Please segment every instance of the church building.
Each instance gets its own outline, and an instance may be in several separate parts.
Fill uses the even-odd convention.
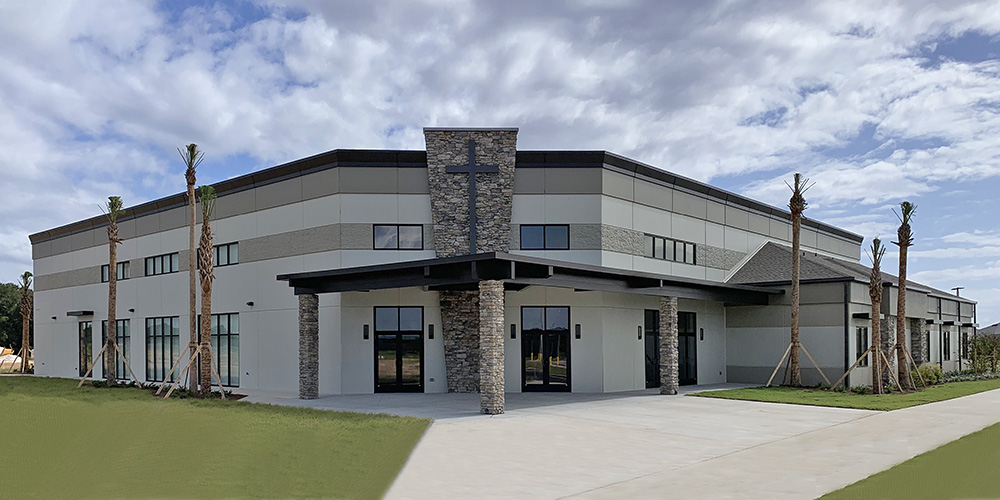
[[[300,397],[387,392],[480,392],[483,413],[502,413],[505,393],[530,391],[609,392],[658,388],[664,394],[676,393],[679,384],[765,383],[787,347],[790,311],[791,225],[789,212],[605,151],[518,151],[516,128],[426,128],[426,151],[334,150],[214,184],[218,197],[212,224],[216,245],[212,324],[213,358],[224,386],[235,390],[297,393]],[[160,382],[186,350],[188,333],[188,207],[185,193],[130,207],[119,220],[117,340],[141,382]],[[106,218],[95,217],[31,235],[35,278],[36,374],[78,378],[86,372],[106,330],[108,255]],[[840,377],[868,347],[871,322],[866,267],[860,264],[862,236],[806,217],[802,229],[802,341],[823,373],[803,358],[803,379],[807,384]],[[967,338],[975,332],[975,302],[912,282],[907,291],[907,339],[915,358],[955,370],[967,363]],[[887,274],[882,323],[895,325],[895,278]],[[851,375],[850,385],[865,383],[865,364]],[[118,377],[130,377],[119,360]]]

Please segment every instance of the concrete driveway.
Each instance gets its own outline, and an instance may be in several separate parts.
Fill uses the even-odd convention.
[[[683,397],[640,396],[515,410],[503,416],[435,421],[388,492],[386,499],[467,499],[472,498],[521,499],[751,498],[772,499],[810,499],[852,483],[1000,420],[1000,390],[892,412],[882,412]]]
[[[618,394],[508,394],[507,414],[491,417],[477,414],[478,394],[411,394],[334,396],[308,401],[257,394],[247,400],[339,410],[378,412],[436,418],[385,497],[389,499],[531,499],[714,498],[810,499],[852,483],[926,451],[1000,421],[1000,390],[891,412],[882,412],[676,396],[660,396],[653,391]]]

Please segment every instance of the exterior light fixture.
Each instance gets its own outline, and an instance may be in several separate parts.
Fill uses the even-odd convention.
[[[254,306],[254,302],[253,301],[250,301],[246,302],[246,304],[247,306],[252,307]]]
[[[643,336],[643,326],[639,325],[637,329],[638,331],[638,340],[642,340]]]
[[[581,339],[581,326],[580,324],[576,324],[575,327],[575,338],[577,339]]]
[[[369,326],[370,325],[367,324],[363,325],[363,340],[369,340]]]
[[[428,340],[433,340],[434,338],[434,325],[432,324],[428,324]]]
[[[700,328],[700,340],[703,341],[704,341],[704,328]]]
[[[516,339],[516,330],[517,328],[515,324],[511,324],[510,327],[510,338],[512,339]]]

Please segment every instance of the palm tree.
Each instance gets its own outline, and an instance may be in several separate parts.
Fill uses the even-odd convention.
[[[210,218],[214,208],[216,197],[213,186],[200,186],[200,194],[203,216],[199,252],[200,278],[202,291],[201,312],[201,347],[200,370],[200,390],[202,395],[208,395],[211,391],[211,379],[212,361],[210,348],[211,338],[211,305],[213,273],[213,239],[210,226]]]
[[[869,284],[869,293],[871,300],[871,351],[872,388],[874,394],[883,394],[882,380],[881,335],[881,324],[880,320],[883,283],[880,270],[881,260],[885,252],[885,248],[878,237],[872,241],[871,252],[872,266]]]
[[[800,290],[800,238],[802,215],[803,211],[808,207],[803,195],[809,189],[808,180],[802,177],[800,173],[795,173],[793,183],[789,188],[793,191],[788,205],[791,213],[792,223],[792,255],[791,314],[790,353],[789,363],[791,372],[790,382],[791,386],[801,386],[801,374],[799,356],[799,349],[800,345],[799,336]]]
[[[184,150],[178,149],[179,154],[186,165],[185,177],[187,185],[188,208],[189,218],[189,339],[189,357],[195,357],[197,337],[196,303],[197,291],[195,275],[196,263],[196,199],[195,195],[196,169],[202,162],[204,153],[199,151],[197,145],[192,143],[186,146]],[[189,390],[193,392],[196,388],[197,382],[193,377],[189,377]]]
[[[109,222],[107,230],[109,241],[109,264],[108,297],[107,335],[104,354],[106,383],[110,386],[114,384],[117,379],[115,374],[117,353],[116,346],[116,315],[117,293],[117,245],[121,243],[118,232],[117,219],[121,215],[123,204],[122,199],[117,196],[110,196],[106,206],[106,216]]]
[[[897,231],[897,241],[893,242],[899,247],[899,263],[896,332],[898,380],[901,384],[905,382],[910,386],[914,385],[910,379],[906,353],[906,336],[905,332],[906,316],[906,280],[908,247],[914,243],[910,223],[917,207],[908,201],[902,201],[900,205],[900,212],[897,216],[901,223]]]
[[[20,311],[22,318],[21,369],[21,373],[25,373],[27,366],[27,360],[30,354],[30,343],[29,334],[32,310],[33,308],[33,295],[30,288],[33,276],[31,272],[25,271],[18,281],[21,287],[21,294]]]

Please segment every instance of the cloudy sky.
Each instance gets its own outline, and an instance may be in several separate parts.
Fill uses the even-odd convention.
[[[788,201],[784,180],[797,170],[815,181],[806,215],[864,235],[891,240],[897,223],[891,209],[904,199],[918,204],[910,266],[911,278],[944,289],[964,285],[963,294],[979,301],[980,324],[1000,321],[1000,230],[995,213],[1000,202],[1000,6],[994,2],[880,2],[685,2],[600,0],[578,1],[429,1],[339,2],[320,0],[190,2],[33,0],[0,4],[0,281],[11,281],[31,264],[29,234],[98,214],[98,205],[110,194],[120,194],[131,205],[184,190],[183,169],[175,148],[194,141],[208,153],[198,181],[212,182],[335,148],[423,148],[423,126],[517,126],[520,149],[604,149],[780,206]],[[887,256],[886,270],[896,269],[895,255]]]

